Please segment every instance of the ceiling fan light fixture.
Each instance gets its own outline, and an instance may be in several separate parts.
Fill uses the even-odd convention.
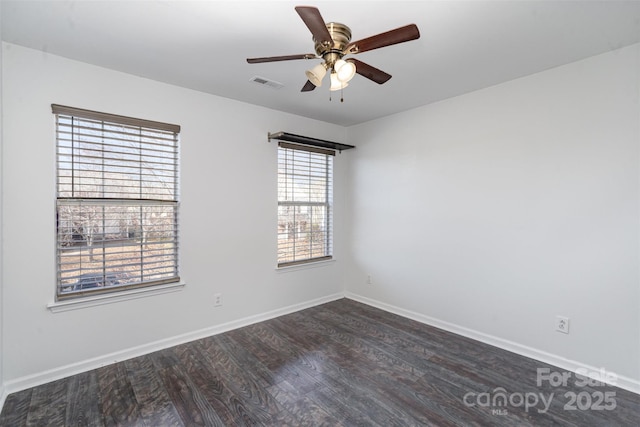
[[[335,91],[343,89],[347,87],[348,86],[348,82],[343,82],[339,80],[337,73],[336,74],[335,72],[330,74],[330,75],[331,82],[330,91]]]
[[[337,75],[337,79],[342,82],[346,83],[350,81],[354,76],[356,72],[356,66],[352,62],[348,62],[342,59],[338,59],[334,65],[334,70]]]
[[[326,74],[327,70],[323,64],[318,64],[311,69],[312,70],[307,70],[305,73],[309,81],[315,85],[316,87],[320,87],[322,83],[322,80]]]

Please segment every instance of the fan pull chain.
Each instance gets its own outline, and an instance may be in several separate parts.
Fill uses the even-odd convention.
[[[343,89],[342,87],[340,91],[341,93],[341,97],[340,102],[342,103],[344,102],[343,93]],[[331,92],[329,92],[330,96],[329,95],[329,99],[330,103],[332,101]]]

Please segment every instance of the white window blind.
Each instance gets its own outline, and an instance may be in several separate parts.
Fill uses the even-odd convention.
[[[57,297],[63,299],[97,293],[117,291],[134,287],[150,286],[178,281],[178,148],[179,126],[61,106],[51,105],[56,120],[57,164],[57,264],[58,268]]]
[[[278,154],[278,267],[286,266],[332,258],[332,215],[333,181],[333,151],[279,142]]]

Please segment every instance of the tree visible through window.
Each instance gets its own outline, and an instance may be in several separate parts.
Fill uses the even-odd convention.
[[[278,266],[284,266],[332,258],[332,198],[333,176],[333,151],[320,149],[281,142],[278,149]]]
[[[54,105],[52,109],[56,119],[57,163],[57,201],[56,206],[58,282],[57,295],[59,299],[136,287],[155,285],[178,281],[178,146],[179,126]]]

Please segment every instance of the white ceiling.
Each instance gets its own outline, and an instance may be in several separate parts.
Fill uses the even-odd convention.
[[[168,83],[345,126],[359,123],[472,91],[628,45],[640,41],[640,1],[410,1],[316,1],[312,3],[285,1],[1,1],[2,40],[85,62]],[[349,25],[356,40],[412,23],[418,24],[421,39],[358,54],[357,58],[394,76],[382,86],[357,75],[345,90],[343,104],[337,91],[329,101],[328,83],[312,92],[299,92],[307,79],[303,73],[321,60],[303,60],[249,65],[245,58],[310,53],[314,51],[310,32],[295,11],[295,5],[312,5],[318,7],[324,19]],[[250,81],[256,75],[285,84],[282,89],[273,89]]]

